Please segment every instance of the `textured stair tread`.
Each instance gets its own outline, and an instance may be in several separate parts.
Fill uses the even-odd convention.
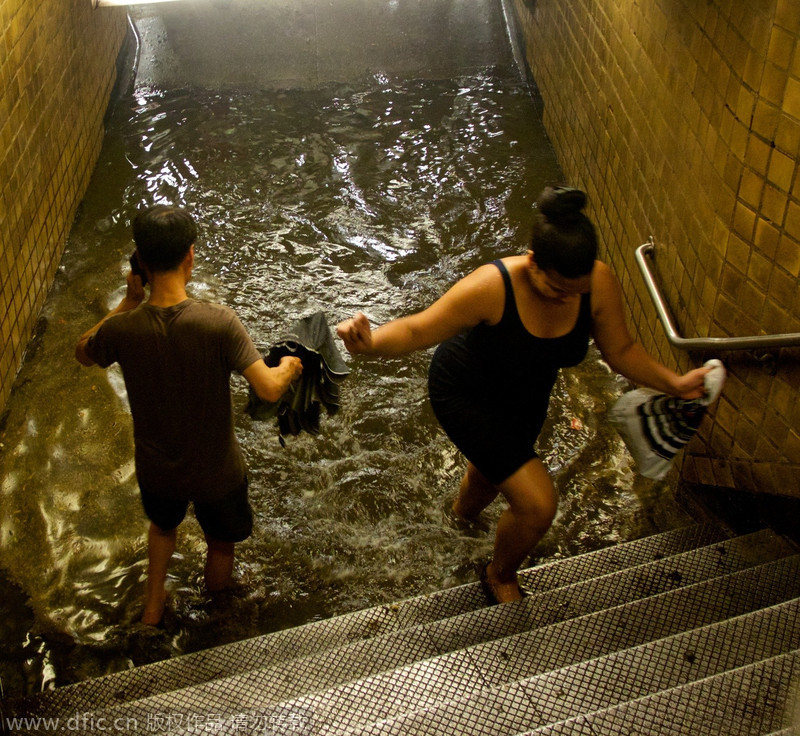
[[[646,598],[760,564],[796,554],[794,546],[770,530],[762,530],[705,547],[696,549],[548,591],[534,593],[516,608],[494,607],[492,614],[482,610],[431,622],[427,626],[428,633],[443,652],[520,632],[527,631],[640,599]],[[476,627],[470,620],[480,615],[481,625]]]
[[[384,635],[434,620],[450,617],[485,607],[486,601],[479,585],[473,583],[343,615],[185,655],[63,687],[40,695],[37,700],[55,712],[62,708],[70,709],[74,692],[81,691],[81,700],[95,702],[97,708],[181,688],[299,657]],[[548,562],[520,573],[524,583],[545,590],[566,582],[577,582],[633,564],[640,564],[715,543],[727,538],[726,533],[712,523],[687,526],[564,559]]]
[[[246,684],[228,683],[228,690],[213,695],[209,706],[209,692],[177,693],[173,699],[154,698],[137,705],[139,716],[151,711],[176,711],[189,702],[189,710],[199,711],[206,706],[215,712],[224,702],[233,703],[240,712],[252,712],[259,709],[264,713],[272,713],[273,708],[314,715],[315,720],[334,725],[335,730],[365,714],[373,720],[390,717],[402,709],[417,709],[433,704],[442,697],[451,698],[489,685],[491,676],[501,659],[492,660],[476,648],[465,652],[455,652],[432,662],[420,662],[393,673],[383,673],[358,683],[347,683],[329,691],[296,698],[288,702],[270,704],[270,698],[263,698],[259,692],[261,684],[269,686],[272,678],[266,677],[263,683],[250,679]],[[655,601],[639,616],[631,605],[620,611],[595,613],[596,622],[576,620],[549,628],[549,639],[543,639],[542,631],[523,636],[539,637],[531,649],[537,652],[546,651],[548,656],[540,671],[544,672],[559,666],[560,653],[570,654],[566,643],[593,632],[616,629],[639,617],[643,627],[661,607]],[[715,585],[718,592],[732,604],[738,603],[751,592],[769,591],[788,579],[797,591],[800,560],[795,555],[789,568],[784,560],[693,587],[703,593]],[[680,596],[676,606],[678,610],[694,608],[701,619],[715,609],[714,596],[683,596],[687,588],[661,595],[661,605],[668,596]],[[608,612],[616,619],[609,622],[599,620]],[[731,614],[723,605],[717,612],[723,617]],[[507,643],[510,652],[518,645],[516,639]],[[512,609],[515,605],[485,610]],[[668,613],[662,615],[667,620],[676,618]],[[512,677],[520,677],[520,672],[511,672]],[[126,709],[125,714],[138,712]],[[236,701],[229,696],[235,692]],[[213,683],[212,688],[223,683]]]
[[[632,647],[800,597],[800,570],[800,554],[786,558],[633,601],[544,627],[521,632],[513,640],[496,639],[477,644],[472,650],[485,665],[482,671],[484,681],[491,685],[523,679],[537,673],[551,671],[575,662],[606,655],[613,651]]]
[[[730,535],[717,525],[707,523],[686,526],[574,556],[550,561],[520,571],[519,578],[524,586],[538,592],[557,589],[573,583],[578,583],[618,571],[714,544],[729,539]],[[471,595],[469,606],[454,607],[446,601],[451,598],[454,589],[439,591],[400,602],[396,608],[398,617],[404,626],[443,619],[483,607],[487,604],[479,586],[468,585]],[[441,611],[449,606],[452,612],[448,615],[442,615]]]
[[[141,716],[149,712],[216,712],[224,708],[234,711],[291,707],[306,712],[325,713],[338,722],[352,714],[374,711],[374,720],[398,715],[392,708],[418,709],[430,706],[444,694],[449,699],[478,688],[507,683],[669,635],[800,596],[800,554],[685,587],[533,631],[528,630],[464,650],[449,651],[435,658],[411,663],[396,670],[377,673],[363,679],[350,678],[327,690],[307,690],[302,660],[278,673],[275,667],[151,697],[113,710],[116,714]],[[505,617],[516,630],[519,617],[529,616],[533,600],[483,609],[484,617]],[[285,690],[279,678],[291,674],[298,680]],[[380,701],[381,693],[390,697],[389,709]],[[475,618],[470,625],[480,627],[482,622]],[[603,638],[604,631],[613,634]]]
[[[800,597],[791,601],[642,645],[630,650],[613,654],[587,667],[579,665],[538,679],[532,687],[522,684],[535,706],[545,717],[548,722],[611,706],[636,697],[642,697],[710,677],[800,649]],[[579,685],[575,679],[588,676],[588,680]],[[573,700],[567,707],[560,700]]]
[[[443,733],[472,733],[482,736],[495,736],[537,728],[696,681],[800,648],[800,597],[791,601],[616,652],[470,695],[461,699],[452,699],[421,711],[404,713],[396,717],[343,732],[338,723],[331,729],[324,727],[314,732],[321,734],[346,733],[350,736],[399,736],[412,733],[416,736],[433,736]]]
[[[721,527],[710,524],[688,526],[642,538],[629,543],[614,545],[593,552],[562,559],[549,561],[521,571],[519,576],[524,585],[538,591],[548,590],[562,587],[570,582],[579,582],[698,548],[708,546],[730,537]]]
[[[558,589],[535,594],[522,605],[476,609],[445,620],[428,623],[413,643],[414,647],[424,646],[424,642],[432,641],[438,653],[445,653],[486,640],[506,636],[679,587],[756,564],[760,561],[790,554],[794,547],[766,528],[754,533],[644,564]],[[300,640],[288,643],[297,659],[287,663],[288,657],[275,658],[262,648],[253,649],[246,667],[238,660],[233,675],[216,668],[209,678],[207,669],[198,671],[198,657],[177,658],[160,664],[169,672],[157,681],[132,677],[124,684],[116,677],[101,691],[102,681],[88,681],[86,690],[79,691],[81,684],[54,691],[40,703],[26,708],[49,711],[74,712],[76,699],[85,704],[82,710],[92,710],[152,696],[153,710],[159,711],[162,702],[173,703],[173,692],[187,693],[197,685],[204,690],[203,702],[207,708],[229,700],[232,683],[241,680],[248,689],[270,672],[269,689],[280,699],[291,697],[306,684],[298,678],[302,672],[310,687],[324,679],[325,687],[330,685],[329,672],[337,669],[325,663],[326,654],[308,655],[302,662],[298,661],[309,647]],[[334,663],[343,657],[339,647],[331,646],[328,650]],[[382,643],[379,629],[371,639],[365,640],[367,646]],[[158,665],[150,665],[146,675],[155,674]],[[275,638],[257,643],[275,645]],[[293,631],[300,637],[305,626]],[[174,687],[158,687],[166,682]]]
[[[469,667],[473,688],[469,694],[502,681],[513,689],[520,686],[518,680],[537,672],[544,673],[585,658],[585,637],[592,640],[593,649],[588,656],[598,656],[618,648],[649,641],[646,633],[621,639],[611,636],[604,642],[598,632],[615,631],[640,615],[639,628],[645,631],[651,612],[658,610],[668,597],[682,593],[686,589],[664,594],[641,611],[637,602],[611,612],[604,612],[552,626],[547,629],[468,649],[469,661],[463,664],[463,651],[458,652],[459,659],[453,663],[460,673]],[[441,695],[436,688],[425,689],[426,680],[431,674],[429,663],[417,663],[398,672],[378,675],[360,683],[351,683],[325,693],[316,693],[284,703],[283,707],[296,708],[312,713],[335,733],[343,731],[344,724],[352,725],[397,716],[404,711],[433,706]],[[694,586],[699,593],[708,593],[713,582],[718,594],[741,605],[740,594],[752,589],[770,589],[788,576],[800,573],[800,559],[796,555],[791,569],[776,562],[768,575],[760,576],[750,570],[737,574],[739,586],[733,584],[733,577]],[[699,621],[714,620],[712,612],[723,618],[738,612],[715,604],[714,595],[681,596],[674,607],[679,610],[687,606],[696,608]],[[485,699],[481,706],[471,702],[472,713],[482,708],[501,724],[507,721],[519,706],[507,692],[503,707],[504,716],[493,712],[498,706],[490,699]],[[514,655],[524,637],[531,656],[526,663],[528,667],[508,667],[503,678],[497,673]],[[448,691],[448,699],[456,698],[462,684]],[[800,595],[800,582],[793,581],[794,596]],[[664,628],[658,629],[658,634],[670,635],[674,629]],[[490,650],[501,646],[507,659]],[[444,655],[437,664],[440,668],[443,660],[451,659],[451,655]],[[662,613],[663,619],[675,618]],[[526,707],[530,707],[530,700],[525,698]]]
[[[592,736],[613,736],[652,733],[655,726],[658,736],[696,736],[700,734],[724,734],[728,736],[760,736],[786,727],[788,700],[792,684],[800,674],[800,650],[774,657],[692,683],[554,724],[523,732],[525,736],[553,736],[565,734],[588,734]]]

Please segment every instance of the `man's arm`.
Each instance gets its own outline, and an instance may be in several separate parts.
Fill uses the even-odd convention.
[[[259,398],[272,403],[277,402],[290,386],[302,374],[302,363],[299,358],[292,356],[284,356],[277,367],[268,367],[263,359],[259,359],[244,370],[242,374],[252,387]]]
[[[126,295],[118,305],[93,327],[80,337],[75,350],[75,357],[83,366],[91,366],[96,364],[87,351],[87,344],[89,340],[99,329],[104,322],[112,316],[136,308],[144,298],[144,289],[139,276],[129,272],[127,278],[127,286]]]

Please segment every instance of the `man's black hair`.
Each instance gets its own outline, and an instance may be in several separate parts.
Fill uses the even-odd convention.
[[[182,208],[169,205],[158,205],[139,212],[133,222],[133,237],[142,263],[153,272],[162,272],[171,271],[178,267],[189,251],[197,236],[197,227],[191,214]]]

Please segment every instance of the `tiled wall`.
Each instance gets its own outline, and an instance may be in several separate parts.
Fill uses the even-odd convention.
[[[103,138],[103,119],[116,76],[115,62],[127,29],[124,9],[93,9],[91,0],[0,0],[0,340],[0,416],[59,261],[78,205],[88,184]]]
[[[603,240],[604,257],[616,270],[629,302],[631,326],[645,346],[667,364],[686,370],[712,355],[685,354],[668,344],[634,258],[635,248],[654,236],[659,282],[684,337],[729,336],[800,332],[800,176],[797,171],[800,139],[800,0],[514,0],[530,66],[544,101],[545,123],[568,181],[587,190]],[[681,477],[690,482],[800,496],[800,348],[773,350],[771,355],[723,352],[731,374],[723,398],[685,453]]]

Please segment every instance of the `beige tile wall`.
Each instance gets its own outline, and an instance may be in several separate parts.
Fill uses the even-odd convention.
[[[0,0],[0,340],[0,416],[60,259],[78,205],[88,183],[103,139],[103,118],[115,78],[115,60],[127,30],[124,9],[93,9],[91,0]]]
[[[654,236],[660,284],[684,337],[729,336],[800,332],[800,177],[797,172],[800,135],[800,0],[513,0],[526,39],[527,59],[544,101],[545,123],[568,181],[587,189],[604,244],[604,256],[617,271],[630,305],[630,323],[644,345],[666,363],[685,370],[712,356],[677,352],[666,340],[634,259],[634,248]],[[720,353],[731,371],[722,399],[685,454],[681,477],[692,482],[800,496],[800,348],[776,350],[767,356],[744,353]]]

